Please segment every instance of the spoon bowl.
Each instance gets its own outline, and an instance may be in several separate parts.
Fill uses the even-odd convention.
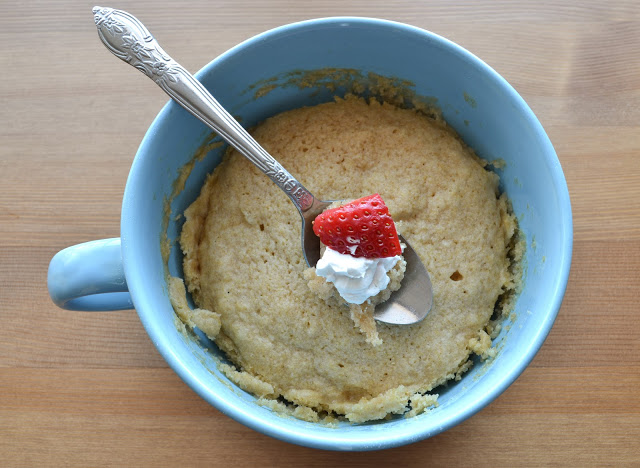
[[[292,175],[273,158],[223,107],[196,78],[174,60],[164,51],[142,23],[132,15],[124,11],[96,6],[92,9],[101,42],[117,57],[144,73],[180,105],[215,131],[227,142],[247,158],[285,192],[299,212],[302,219],[302,249],[305,260],[309,266],[315,266],[320,256],[320,240],[313,232],[312,225],[315,218],[333,202],[318,200]],[[429,312],[433,301],[431,283],[426,269],[418,256],[405,239],[401,238],[406,246],[403,254],[407,263],[407,267],[401,288],[392,294],[390,299],[376,307],[374,318],[380,322],[407,325],[421,321]]]

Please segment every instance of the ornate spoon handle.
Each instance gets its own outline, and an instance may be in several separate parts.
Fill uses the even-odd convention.
[[[110,8],[94,7],[93,12],[100,39],[113,54],[142,72],[150,78],[172,98],[219,134],[225,140],[251,161],[287,194],[302,215],[314,204],[314,196],[255,141],[246,131],[191,74],[175,61],[164,51],[142,23],[127,12]]]

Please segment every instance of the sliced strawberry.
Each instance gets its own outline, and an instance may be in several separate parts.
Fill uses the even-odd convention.
[[[321,242],[332,249],[344,254],[349,254],[355,257],[376,258],[392,257],[402,253],[400,243],[394,222],[389,213],[388,208],[378,193],[351,202],[339,207],[325,211],[316,217],[313,227],[314,233],[320,237]]]

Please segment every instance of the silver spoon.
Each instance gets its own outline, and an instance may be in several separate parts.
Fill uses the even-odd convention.
[[[141,71],[159,85],[169,96],[215,131],[226,141],[252,162],[288,195],[302,217],[302,250],[308,266],[315,266],[320,257],[320,240],[313,232],[312,223],[316,216],[326,209],[333,201],[322,201],[317,199],[254,140],[248,133],[211,95],[192,75],[176,62],[164,51],[142,23],[125,11],[95,6],[92,10],[100,39],[114,55]],[[391,324],[411,324],[421,321],[430,311],[432,304],[432,289],[428,273],[418,256],[405,239],[400,236],[401,240],[406,246],[403,255],[407,263],[405,275],[400,289],[392,294],[389,300],[375,307],[374,319]]]

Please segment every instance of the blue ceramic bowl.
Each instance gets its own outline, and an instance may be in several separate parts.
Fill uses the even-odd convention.
[[[285,441],[306,446],[334,450],[373,450],[403,445],[431,437],[467,419],[501,394],[524,370],[544,342],[559,309],[568,278],[572,249],[572,219],[568,190],[558,158],[542,126],[517,92],[495,71],[466,50],[435,34],[407,25],[369,18],[327,18],[287,25],[256,36],[221,55],[196,74],[198,78],[226,108],[248,127],[277,112],[332,99],[327,89],[301,88],[287,81],[295,72],[332,68],[342,68],[408,80],[411,91],[432,101],[441,109],[445,119],[482,158],[505,160],[505,166],[498,171],[527,240],[524,287],[518,299],[511,325],[505,327],[496,340],[497,356],[488,362],[479,362],[459,381],[441,389],[438,407],[417,417],[362,424],[339,423],[335,428],[281,416],[255,403],[255,397],[239,389],[217,370],[217,363],[225,357],[206,338],[182,334],[176,326],[176,317],[168,298],[164,262],[159,248],[164,231],[175,241],[181,228],[173,215],[180,213],[195,199],[206,176],[219,162],[223,148],[214,149],[203,160],[197,161],[183,191],[171,198],[180,170],[207,139],[211,131],[174,102],[169,102],[151,125],[134,160],[126,188],[122,210],[121,243],[124,272],[133,303],[153,343],[178,375],[199,395],[222,412],[253,429]],[[168,267],[172,274],[181,275],[181,254],[174,244]],[[100,298],[107,303],[122,300],[125,308],[129,297],[113,288]],[[171,199],[172,214],[168,226],[163,225],[164,200]],[[260,97],[255,96],[256,85],[275,88]],[[119,248],[116,239],[111,248]]]

